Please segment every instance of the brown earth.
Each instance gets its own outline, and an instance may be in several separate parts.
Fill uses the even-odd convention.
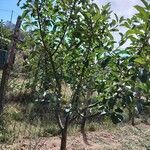
[[[150,150],[150,125],[142,124],[142,123],[133,127],[133,126],[127,124],[125,125],[120,125],[114,128],[114,127],[110,129],[101,129],[97,131],[91,132],[89,132],[85,135],[80,134],[82,133],[77,133],[71,136],[68,136],[67,145],[67,150]],[[50,137],[40,138],[32,140],[27,138],[23,138],[15,142],[11,145],[1,145],[1,150],[59,150],[60,144],[60,138],[61,137],[58,136],[54,137]]]

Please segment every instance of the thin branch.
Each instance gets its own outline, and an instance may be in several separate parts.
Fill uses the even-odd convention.
[[[55,64],[53,60],[53,58],[51,52],[52,51],[48,51],[47,45],[45,41],[43,32],[42,31],[42,26],[40,16],[38,4],[37,2],[37,10],[38,22],[40,31],[41,39],[41,40],[43,44],[44,49],[47,53],[50,59],[50,60],[52,67],[54,75],[56,82],[56,88],[57,86],[56,90],[58,95],[58,98],[56,106],[56,116],[58,123],[59,126],[62,131],[64,128],[64,127],[61,120],[60,113],[60,104],[59,100],[61,96],[61,83],[59,79],[58,75],[56,71]]]
[[[74,9],[75,9],[76,1],[77,0],[74,0],[73,6],[70,13],[68,21],[63,33],[62,38],[61,36],[60,41],[57,46],[55,50],[52,54],[52,56],[57,52],[60,46],[63,42],[65,35],[70,24],[72,14]],[[54,48],[54,47],[53,46],[53,48]]]

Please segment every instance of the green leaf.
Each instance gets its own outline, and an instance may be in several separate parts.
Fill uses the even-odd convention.
[[[93,3],[92,2],[92,6],[98,11],[99,11],[99,8],[97,4]]]
[[[135,62],[139,64],[144,65],[146,63],[144,58],[138,57],[140,58],[135,58],[134,61]]]
[[[113,19],[111,23],[110,22],[110,26],[115,26],[116,24],[116,20]]]
[[[144,32],[137,29],[131,29],[127,31],[126,34],[127,36],[133,34],[138,34],[143,35],[144,33]]]
[[[119,23],[121,23],[125,20],[123,16],[119,19]]]
[[[98,13],[94,15],[93,18],[93,19],[95,22],[101,18],[100,13],[99,15]]]
[[[18,0],[17,5],[18,7],[20,4],[21,0]]]
[[[138,5],[135,5],[137,6],[133,6],[135,7],[138,12],[139,10],[140,15],[141,13],[142,18],[141,17],[139,18],[144,19],[146,21],[147,20],[149,16],[147,12],[144,10],[146,9]]]
[[[118,23],[119,20],[118,17],[116,13],[114,13],[115,17]]]
[[[130,24],[128,22],[125,22],[125,23],[121,25],[127,27],[125,28],[130,28]]]
[[[143,14],[146,14],[146,12],[142,6],[137,5],[133,7],[137,8],[135,9],[138,11]]]
[[[126,40],[124,39],[122,39],[119,44],[119,46],[123,46],[121,45],[125,44]]]
[[[24,10],[22,16],[21,16],[23,20],[29,12],[28,8],[27,10]]]
[[[118,29],[114,28],[110,30],[113,32],[115,32],[120,31]]]
[[[122,39],[124,35],[122,34],[124,33],[119,32],[119,34],[121,37]]]
[[[143,4],[147,7],[149,6],[149,5],[146,0],[141,0]]]

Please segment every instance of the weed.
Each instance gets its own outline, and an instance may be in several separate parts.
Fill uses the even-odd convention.
[[[86,129],[88,131],[93,132],[100,129],[100,124],[95,122],[93,122],[86,124],[85,130]]]
[[[12,112],[11,114],[11,118],[16,121],[22,121],[23,119],[23,114],[20,112]]]
[[[50,135],[54,136],[58,135],[59,131],[59,130],[58,126],[53,124],[54,125],[49,125],[48,127],[44,129],[44,136],[49,136]]]
[[[8,133],[6,133],[0,132],[0,143],[5,143],[9,141],[10,137]]]
[[[69,125],[68,131],[68,135],[74,135],[76,133],[80,131],[79,125],[75,124],[70,126]]]

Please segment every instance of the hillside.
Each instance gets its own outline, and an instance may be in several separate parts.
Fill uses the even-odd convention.
[[[81,133],[74,133],[74,135],[68,136],[67,143],[67,150],[150,150],[150,126],[142,123],[133,127],[127,124],[121,125],[119,125],[115,128],[107,128],[107,129],[103,126],[97,131],[88,131],[87,133],[87,137],[82,135]],[[48,137],[50,138],[43,137],[33,140],[28,139],[28,137],[21,138],[18,140],[14,142],[14,144],[0,147],[4,150],[35,150],[33,149],[40,150],[59,150],[60,144],[60,138],[61,137],[58,136],[54,137]]]

